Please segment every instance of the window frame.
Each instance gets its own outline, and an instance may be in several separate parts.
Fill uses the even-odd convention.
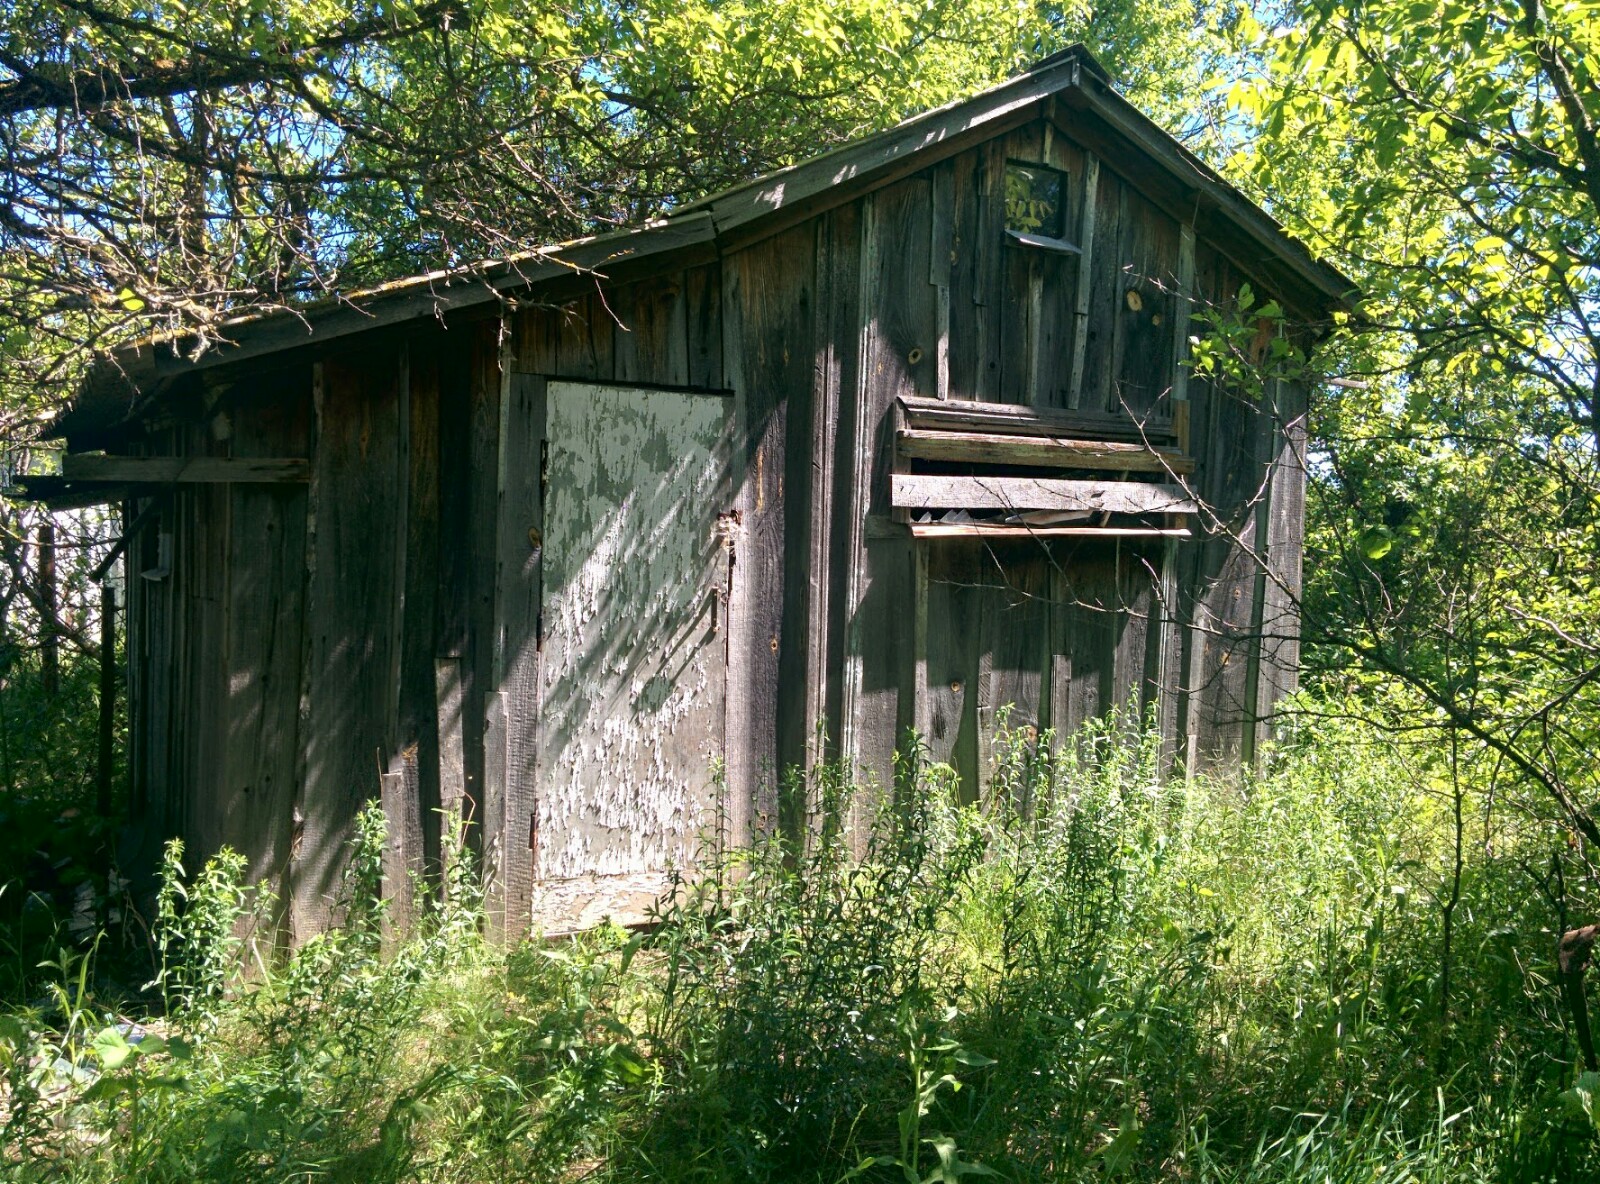
[[[1049,235],[1015,228],[1010,223],[1009,212],[1004,212],[1004,229],[1007,245],[1069,255],[1082,255],[1081,246],[1066,237],[1070,174],[1065,170],[1046,163],[1008,157],[1005,161],[1001,186],[1007,186],[1012,168],[1053,174],[1059,184],[1057,197],[1060,235]],[[1002,203],[1006,201],[1002,189]]]

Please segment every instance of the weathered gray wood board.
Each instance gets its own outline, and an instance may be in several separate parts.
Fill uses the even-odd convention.
[[[543,602],[542,559],[544,552],[544,485],[547,461],[546,380],[510,371],[503,387],[499,438],[496,567],[492,684],[503,708],[497,721],[504,726],[503,762],[486,784],[483,821],[492,859],[488,866],[487,901],[492,927],[498,932],[519,932],[526,928],[538,845],[531,790],[536,780],[540,711],[538,691],[540,614]]]
[[[309,532],[305,696],[300,728],[304,739],[304,767],[296,805],[296,836],[290,870],[293,932],[302,938],[325,927],[331,918],[346,861],[353,820],[361,805],[380,793],[379,773],[391,771],[393,734],[381,705],[391,704],[397,659],[395,615],[401,606],[397,578],[405,570],[394,510],[406,497],[401,447],[405,409],[398,353],[393,350],[323,362],[317,413],[317,448],[312,480],[313,524]]]
[[[780,766],[778,744],[783,667],[804,652],[799,635],[805,626],[786,612],[787,550],[791,537],[807,537],[794,518],[785,485],[794,463],[811,464],[811,443],[794,439],[793,422],[806,422],[795,393],[810,390],[813,374],[813,270],[793,267],[794,259],[808,259],[815,248],[815,228],[808,223],[726,259],[722,273],[724,374],[738,393],[733,408],[734,561],[729,610],[728,664],[740,674],[730,687],[727,708],[728,833],[737,841],[778,823]],[[791,442],[802,455],[791,463]]]
[[[894,506],[908,508],[961,508],[987,510],[1050,510],[1137,514],[1192,514],[1198,505],[1179,487],[1151,482],[1084,480],[1005,476],[984,477],[895,474],[892,484]]]
[[[1009,434],[902,429],[896,433],[896,451],[903,458],[1060,469],[1076,468],[1148,473],[1187,473],[1193,470],[1193,461],[1176,450],[1126,442],[1027,436]]]
[[[289,862],[298,746],[299,684],[304,614],[306,491],[239,485],[230,491],[226,620],[226,688],[216,800],[224,814],[221,840],[250,858],[250,879],[281,883]],[[235,417],[234,452],[272,445],[255,437],[272,421],[265,417]]]
[[[926,543],[922,674],[918,688],[917,725],[931,759],[954,767],[965,800],[986,800],[995,763],[1007,744],[1032,745],[1046,728],[1063,740],[1087,722],[1116,710],[1138,712],[1154,700],[1159,687],[1141,678],[1160,629],[1152,627],[1160,552],[1099,541],[1042,543],[1017,539],[998,544],[962,539]]]
[[[538,769],[532,803],[533,919],[544,928],[561,928],[560,895],[547,885],[584,876],[628,878],[654,872],[664,888],[667,868],[693,865],[700,836],[717,824],[713,765],[721,756],[726,690],[725,636],[729,557],[718,527],[719,507],[725,504],[730,402],[718,396],[551,383],[545,399],[549,456],[543,517],[543,637],[538,680]]]
[[[301,483],[309,480],[309,462],[302,458],[197,457],[190,456],[138,458],[89,454],[74,454],[63,458],[63,475],[72,479],[156,485],[179,483],[191,484],[222,483],[258,484]]]

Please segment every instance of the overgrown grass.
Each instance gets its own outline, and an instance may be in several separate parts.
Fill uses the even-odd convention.
[[[69,651],[63,655],[55,692],[47,694],[38,656],[0,633],[0,870],[0,999],[24,998],[39,989],[36,962],[54,950],[57,932],[72,945],[87,941],[108,924],[117,930],[113,939],[103,942],[94,967],[99,972],[140,953],[127,941],[125,885],[114,873],[118,818],[101,818],[95,809],[99,664]],[[114,813],[120,814],[126,771],[120,765],[113,771]],[[126,726],[120,698],[115,727]]]
[[[647,934],[605,930],[575,942],[497,950],[480,940],[477,887],[465,860],[451,860],[449,891],[405,941],[390,938],[380,890],[381,816],[366,814],[347,885],[343,926],[285,959],[250,947],[252,898],[225,857],[185,886],[173,862],[157,934],[162,1019],[132,1026],[91,990],[78,954],[62,960],[57,993],[0,1024],[6,1091],[4,1172],[20,1180],[476,1180],[925,1181],[994,1174],[1009,1180],[1133,1180],[1230,1184],[1600,1180],[1590,1079],[1576,1079],[1551,981],[1554,915],[1526,881],[1529,850],[1478,851],[1465,871],[1453,938],[1452,999],[1440,999],[1439,887],[1430,879],[1451,839],[1419,798],[1414,763],[1352,734],[1297,741],[1269,774],[1244,785],[1160,778],[1158,746],[1107,727],[1058,750],[1009,744],[978,808],[958,808],[949,770],[908,763],[897,802],[877,805],[867,834],[845,832],[856,789],[834,768],[797,787],[810,805],[805,838],[730,854],[678,887]]]

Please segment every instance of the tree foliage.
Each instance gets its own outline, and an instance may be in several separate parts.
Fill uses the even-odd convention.
[[[1183,51],[1192,33],[1225,25],[1232,4],[1041,4],[1033,0],[560,0],[27,0],[0,0],[0,259],[0,431],[16,431],[62,397],[88,351],[152,332],[187,330],[204,349],[225,335],[222,322],[246,307],[291,304],[417,272],[495,257],[637,220],[991,83],[1038,55],[1089,34],[1115,67],[1155,101],[1172,103],[1205,62]]]
[[[1449,0],[1313,1],[1254,48],[1267,64],[1262,76],[1232,84],[1233,103],[1260,131],[1232,165],[1275,200],[1292,231],[1344,265],[1366,289],[1363,317],[1331,350],[1328,363],[1364,380],[1367,389],[1327,393],[1317,409],[1308,618],[1323,666],[1405,687],[1408,724],[1439,724],[1459,731],[1494,756],[1506,782],[1529,791],[1518,802],[1599,843],[1600,784],[1592,760],[1600,696],[1600,621],[1595,598],[1600,520],[1596,427],[1600,413],[1600,85],[1600,7],[1582,1],[1550,8],[1536,1],[1468,6]]]

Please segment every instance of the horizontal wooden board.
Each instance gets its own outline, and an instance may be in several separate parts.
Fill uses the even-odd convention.
[[[1103,441],[1014,434],[905,429],[896,434],[897,452],[903,458],[942,461],[1121,471],[1192,473],[1193,461],[1176,450],[1123,441]]]
[[[171,483],[265,483],[308,482],[310,475],[310,461],[298,458],[234,458],[182,456],[136,457],[68,453],[62,459],[63,476],[74,481],[105,481],[166,484]]]
[[[76,483],[58,475],[32,475],[18,477],[18,490],[7,490],[6,497],[39,502],[53,510],[78,509],[96,505],[117,504],[148,495],[148,491],[138,490],[126,483],[90,482]]]
[[[1020,477],[986,477],[895,474],[892,478],[892,503],[897,507],[913,509],[957,508],[1002,510],[1046,509],[1131,514],[1197,513],[1197,507],[1181,488],[1163,484],[1128,481],[1102,481]]]
[[[1172,440],[1171,423],[1165,420],[1148,421],[1142,424],[1125,415],[1063,410],[1042,410],[1024,405],[950,399],[941,400],[902,395],[900,402],[906,424],[911,429],[976,431],[994,434],[1111,440],[1164,445]]]
[[[909,525],[912,537],[922,539],[957,538],[1040,538],[1065,537],[1094,538],[1186,538],[1191,536],[1190,530],[1183,527],[1165,528],[1080,526],[1052,527],[974,523],[919,523]]]

